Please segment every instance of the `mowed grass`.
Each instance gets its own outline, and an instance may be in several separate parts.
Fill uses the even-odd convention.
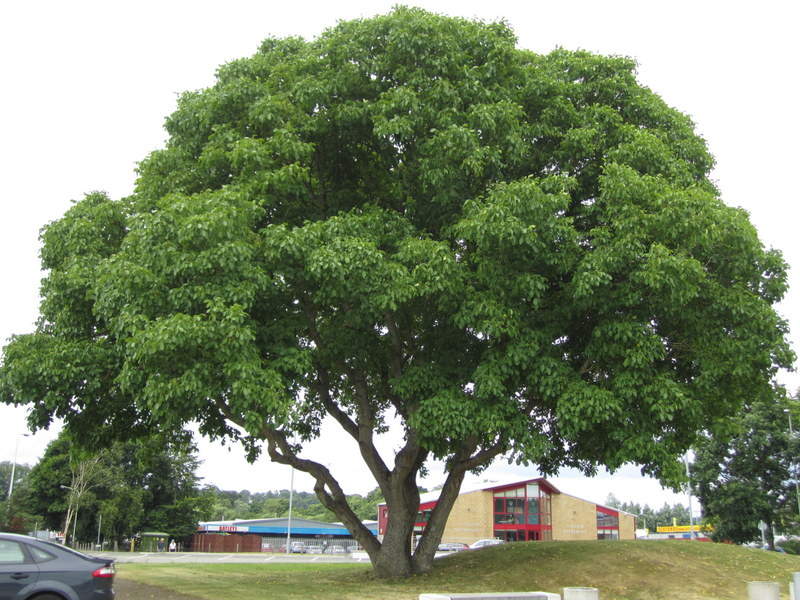
[[[431,573],[402,580],[379,580],[373,576],[369,565],[297,563],[235,564],[119,564],[117,576],[208,600],[250,600],[260,598],[275,600],[323,599],[328,600],[416,600],[421,593],[540,591],[560,593],[564,587],[583,586],[599,588],[602,600],[718,600],[747,598],[747,581],[778,581],[781,586],[781,598],[789,598],[788,586],[794,572],[800,572],[800,557],[729,545],[682,541],[595,541],[589,542],[546,542],[509,544],[456,554],[436,560]]]

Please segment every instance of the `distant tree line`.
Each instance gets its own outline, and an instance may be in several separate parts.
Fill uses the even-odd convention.
[[[41,460],[31,467],[17,465],[17,473],[24,473],[24,477],[17,477],[12,497],[8,499],[3,524],[6,530],[25,532],[44,529],[65,533],[68,543],[93,541],[100,538],[114,542],[123,541],[142,531],[160,531],[175,537],[186,537],[195,530],[197,521],[210,511],[210,501],[199,493],[197,470],[199,462],[188,439],[169,442],[157,435],[136,441],[118,442],[96,453],[87,453],[74,444],[67,434],[63,433],[49,444]]]
[[[86,453],[65,432],[49,444],[41,460],[35,465],[16,464],[13,491],[8,499],[8,489],[13,465],[9,462],[0,463],[3,509],[0,515],[0,530],[25,533],[37,530],[64,532],[68,544],[96,542],[99,538],[113,545],[122,543],[143,532],[161,532],[180,540],[188,541],[200,521],[286,517],[289,513],[289,490],[261,493],[221,490],[214,486],[203,486],[197,472],[200,462],[190,438],[168,440],[159,435],[133,441],[115,443],[99,452]],[[296,517],[332,522],[337,520],[331,511],[326,510],[312,492],[293,492],[292,515]],[[365,496],[353,495],[347,498],[362,520],[377,520],[377,504],[384,500],[377,488]]]
[[[689,525],[690,513],[689,508],[681,504],[670,505],[665,502],[662,508],[656,510],[652,508],[647,504],[643,505],[635,502],[623,502],[616,498],[614,494],[609,494],[606,501],[607,506],[638,516],[638,527],[648,529],[655,533],[657,526]]]
[[[255,519],[285,517],[289,514],[290,490],[284,490],[261,493],[252,493],[247,490],[239,491],[223,491],[211,485],[203,489],[202,494],[212,499],[212,504],[209,520]],[[292,516],[327,522],[334,522],[338,521],[335,515],[321,504],[315,494],[296,490],[292,496]],[[378,488],[363,496],[356,494],[348,496],[348,501],[362,521],[377,520],[377,505],[384,500]]]

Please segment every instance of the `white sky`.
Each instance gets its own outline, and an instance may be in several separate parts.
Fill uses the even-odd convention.
[[[178,93],[210,86],[217,65],[255,52],[262,38],[296,35],[311,39],[337,21],[388,12],[395,1],[365,0],[271,2],[267,0],[157,0],[117,1],[7,0],[0,9],[0,119],[0,249],[3,289],[0,299],[0,340],[31,331],[38,312],[38,232],[42,225],[58,217],[87,191],[104,190],[117,199],[132,192],[135,164],[164,143],[163,121],[174,109]],[[797,175],[799,133],[796,89],[798,57],[797,28],[800,6],[796,1],[679,0],[656,2],[636,0],[497,0],[490,2],[431,0],[410,3],[444,14],[510,22],[522,47],[545,53],[557,46],[635,57],[639,62],[639,80],[693,118],[717,159],[716,179],[728,204],[747,208],[766,246],[780,248],[790,265],[800,265]],[[249,467],[241,455],[204,442],[201,446],[204,480],[225,489],[260,491],[289,488],[289,469],[261,460]],[[610,491],[620,498],[659,507],[665,502],[686,502],[685,495],[673,496],[632,468],[588,481],[567,473],[553,480],[562,491],[602,503]],[[25,438],[25,409],[0,405],[0,460],[12,460],[18,443],[18,462],[35,464],[56,429]],[[333,435],[311,449],[311,456],[325,456],[348,492],[365,493],[374,487],[344,438]],[[795,330],[800,329],[798,294],[794,288],[779,309]],[[502,464],[492,468],[488,477],[537,476],[532,470],[510,470]],[[800,379],[796,373],[781,376],[792,391],[800,387]],[[310,481],[297,473],[294,487],[311,491]],[[442,475],[433,472],[427,486],[439,484]],[[789,275],[795,289],[800,283],[796,269]]]

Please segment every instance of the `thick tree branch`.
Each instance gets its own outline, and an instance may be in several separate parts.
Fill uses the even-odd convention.
[[[392,353],[390,361],[391,372],[394,378],[401,378],[404,372],[403,358],[404,354],[403,349],[403,343],[397,322],[393,311],[386,311],[384,317],[391,341]]]
[[[272,461],[290,466],[300,471],[310,474],[315,480],[315,492],[321,503],[339,517],[350,532],[365,548],[369,552],[377,552],[380,547],[380,543],[370,530],[364,526],[359,517],[353,512],[341,487],[328,468],[317,462],[298,457],[288,440],[285,432],[266,427],[262,431],[262,435],[267,442],[268,453]]]
[[[317,390],[326,412],[333,417],[358,444],[360,453],[379,485],[383,488],[386,484],[390,471],[374,445],[374,431],[375,417],[371,404],[366,379],[343,361],[339,361],[338,368],[346,375],[352,386],[358,415],[355,421],[336,403],[331,392],[330,373],[323,365],[316,365],[318,385]],[[311,338],[320,350],[324,350],[327,346],[316,325],[316,314],[306,302],[301,303],[308,322],[308,328]],[[350,308],[346,305],[345,310]]]
[[[321,366],[317,366],[316,370],[318,382],[314,385],[314,389],[317,393],[327,413],[335,419],[341,426],[354,440],[358,441],[359,437],[359,427],[346,412],[341,409],[332,398],[331,393],[330,377],[328,371]]]

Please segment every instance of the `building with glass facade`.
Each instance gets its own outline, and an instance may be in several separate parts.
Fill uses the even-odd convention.
[[[452,509],[442,538],[442,542],[457,542],[470,544],[480,539],[495,538],[508,541],[635,539],[636,523],[634,515],[562,493],[543,478],[498,485],[494,485],[462,490]],[[438,498],[439,492],[422,495],[415,531],[416,535],[422,534]],[[388,508],[382,503],[379,507],[378,536],[384,533],[388,517]]]

